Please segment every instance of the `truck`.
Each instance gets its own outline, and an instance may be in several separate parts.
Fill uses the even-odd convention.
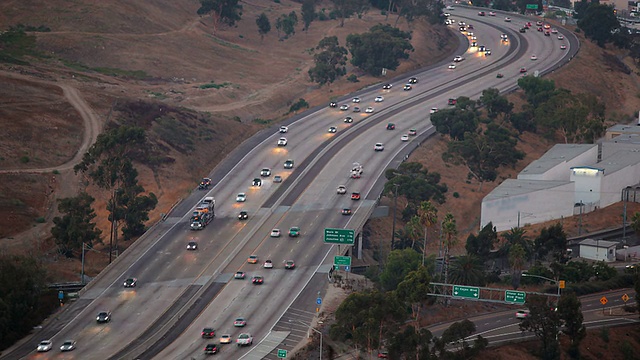
[[[214,197],[205,197],[192,214],[190,221],[190,226],[192,230],[201,230],[212,221],[215,216],[215,201]]]
[[[355,179],[360,178],[363,172],[363,168],[358,162],[354,163],[353,164],[351,172],[351,178]]]

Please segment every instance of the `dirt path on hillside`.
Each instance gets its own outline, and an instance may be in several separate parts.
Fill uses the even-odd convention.
[[[62,89],[64,96],[67,100],[76,110],[83,120],[84,129],[82,142],[73,158],[63,164],[55,166],[43,168],[23,169],[0,170],[0,173],[40,173],[51,172],[55,170],[62,171],[72,169],[76,164],[80,162],[84,154],[95,141],[102,127],[99,117],[82,97],[77,89],[67,84],[61,84],[9,72],[4,71],[0,71],[0,77],[7,77],[22,80],[56,86]]]

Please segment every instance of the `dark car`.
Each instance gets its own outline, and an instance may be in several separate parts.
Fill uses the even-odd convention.
[[[330,102],[329,106],[333,108],[337,107],[338,103],[337,105],[337,102],[331,101],[333,102]]]
[[[208,355],[218,353],[219,349],[217,345],[215,344],[207,344],[204,349],[204,353]]]
[[[344,215],[351,215],[352,212],[350,208],[343,208],[341,212],[343,216]]]
[[[201,333],[202,338],[214,338],[215,336],[215,330],[212,328],[204,328]]]
[[[245,210],[241,211],[240,212],[238,216],[239,221],[240,220],[244,220],[248,219],[248,215],[247,211],[243,211]]]
[[[124,287],[127,288],[136,287],[137,283],[137,279],[135,278],[127,278],[124,283]]]
[[[253,276],[252,281],[253,284],[258,285],[262,285],[264,281],[263,277],[261,276]]]
[[[393,123],[388,123],[386,129],[389,130],[394,130],[395,128],[395,124]]]
[[[204,190],[208,189],[211,185],[212,184],[212,180],[209,178],[203,178],[200,183],[198,187],[200,190]]]
[[[197,242],[193,241],[189,241],[186,248],[188,250],[197,250]]]
[[[411,84],[415,84],[418,83],[418,79],[415,77],[411,77],[408,82]]]
[[[97,314],[96,321],[99,323],[105,323],[110,322],[111,318],[111,312],[105,311],[103,311]]]
[[[285,269],[293,269],[295,268],[295,264],[293,260],[287,260],[285,263]]]
[[[392,88],[392,85],[390,84],[384,84],[383,87],[383,89],[387,90]]]
[[[285,161],[284,166],[285,169],[292,169],[294,165],[294,161],[290,159],[289,159]]]
[[[259,178],[254,178],[252,184],[254,186],[261,186],[262,184],[262,180]]]
[[[521,28],[519,30],[520,33],[526,33],[527,28],[525,27]]]
[[[360,200],[360,196],[361,197],[359,192],[353,192],[351,195],[351,200]]]

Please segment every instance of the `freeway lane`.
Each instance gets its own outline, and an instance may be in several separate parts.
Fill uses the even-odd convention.
[[[311,203],[296,202],[293,208],[275,206],[260,210],[261,205],[277,188],[292,185],[287,183],[278,185],[268,181],[259,189],[250,188],[251,179],[257,176],[260,168],[268,166],[286,178],[292,173],[281,168],[282,161],[290,157],[299,163],[312,154],[315,148],[331,137],[340,138],[343,133],[358,132],[358,124],[348,127],[340,121],[345,114],[333,109],[323,109],[303,119],[305,125],[293,124],[287,137],[290,144],[284,149],[275,148],[275,141],[280,135],[274,134],[247,154],[229,174],[222,178],[212,192],[218,201],[216,220],[206,229],[196,234],[186,230],[185,216],[204,193],[195,194],[179,205],[168,219],[139,243],[152,243],[146,248],[137,244],[89,286],[80,301],[94,300],[53,339],[57,343],[69,337],[79,341],[78,349],[63,358],[106,358],[124,348],[148,329],[161,328],[183,310],[173,305],[179,300],[187,309],[197,292],[212,284],[223,284],[234,270],[244,266],[244,260],[249,253],[259,251],[274,258],[276,264],[290,256],[302,264],[299,269],[288,273],[276,268],[266,277],[265,289],[271,283],[284,289],[278,293],[232,282],[220,294],[209,308],[226,309],[224,316],[217,313],[205,317],[207,322],[219,321],[223,329],[237,313],[246,313],[256,317],[256,335],[264,335],[296,294],[309,280],[329,250],[317,240],[324,223],[342,224],[346,220],[335,210],[344,205],[335,196],[322,199],[325,190],[332,194],[337,181],[345,181],[354,154],[362,154],[366,158],[356,157],[364,164],[366,177],[376,169],[382,171],[390,150],[399,151],[399,130],[413,126],[420,129],[428,128],[426,109],[435,106],[444,107],[447,98],[462,95],[475,95],[497,79],[488,75],[489,80],[470,82],[481,68],[500,61],[501,48],[497,41],[499,33],[478,26],[477,32],[494,51],[493,57],[470,57],[457,69],[436,68],[417,76],[421,81],[412,92],[402,92],[397,82],[393,90],[386,93],[374,88],[362,97],[361,107],[371,105],[377,108],[372,116],[347,114],[364,122],[379,120],[379,126],[363,131],[360,138],[349,143],[362,145],[356,152],[352,149],[339,157],[344,161],[338,176],[317,189],[308,188],[316,196]],[[428,97],[434,94],[419,94],[422,89],[440,88],[437,96],[393,120],[399,126],[395,138],[384,131],[384,114],[409,97]],[[303,228],[302,237],[290,244],[282,241],[274,246],[266,236],[270,227],[277,226],[285,227],[299,223]],[[96,312],[105,308],[114,311],[114,322],[105,326],[97,327],[92,320]],[[120,284],[126,275],[140,278],[140,288],[124,291]],[[193,237],[199,238],[200,251],[187,254],[183,245]],[[378,140],[387,142],[387,149],[375,159],[371,145]],[[250,222],[240,225],[234,217],[242,207],[250,212]],[[240,191],[248,192],[248,202],[241,205],[234,203],[235,194]],[[340,127],[337,135],[326,135],[326,129],[334,124]],[[376,180],[374,175],[363,185],[361,191],[366,192]],[[382,104],[374,104],[372,98],[380,93],[386,97]],[[236,306],[235,298],[249,299]],[[321,175],[336,170],[324,168]],[[316,240],[311,243],[302,241],[309,238]],[[192,340],[193,333],[184,332]],[[501,63],[501,69],[510,67]],[[515,74],[518,66],[512,65]]]

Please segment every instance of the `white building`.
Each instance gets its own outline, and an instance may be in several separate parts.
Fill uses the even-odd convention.
[[[611,241],[588,239],[586,239],[580,242],[580,257],[586,259],[598,261],[612,262],[616,260],[616,247],[619,243]]]

